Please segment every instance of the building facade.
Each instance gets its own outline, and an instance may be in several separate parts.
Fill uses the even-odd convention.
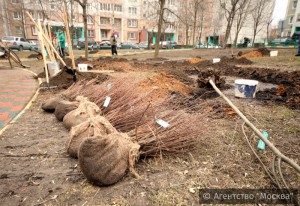
[[[156,38],[157,34],[157,26],[159,10],[159,0],[88,0],[87,9],[87,28],[88,38],[96,41],[109,40],[112,33],[117,34],[119,42],[131,42],[138,43],[144,41],[152,43],[159,42]],[[226,27],[226,20],[225,15],[220,6],[219,0],[204,0],[200,1],[190,0],[165,0],[164,23],[162,27],[162,33],[160,41],[174,41],[184,45],[193,45],[206,42],[215,43],[220,43],[224,38]],[[62,12],[62,0],[0,0],[1,12],[0,24],[3,25],[3,29],[0,33],[0,37],[7,36],[22,36],[28,39],[37,39],[37,33],[35,27],[26,14],[27,11],[32,15],[35,20],[43,21],[52,28],[50,29],[54,34],[60,28],[64,27]],[[81,6],[73,0],[67,0],[67,8],[72,35],[74,40],[83,39],[83,12]],[[238,42],[242,41],[243,37],[251,37],[253,33],[252,23],[249,17],[248,21],[241,30],[238,38]],[[264,28],[258,34],[257,41],[263,41],[267,36]],[[233,25],[231,36],[228,43],[231,43],[235,37],[235,30]]]
[[[288,2],[286,14],[285,19],[284,21],[285,25],[284,29],[282,33],[282,36],[286,37],[290,37],[294,32],[300,32],[300,5],[299,0],[289,0]]]

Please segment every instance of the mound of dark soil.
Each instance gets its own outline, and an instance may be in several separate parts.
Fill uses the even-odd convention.
[[[61,71],[55,76],[49,79],[49,85],[52,86],[57,86],[57,87],[65,89],[72,85],[74,83],[73,76],[73,75],[68,73],[64,71]],[[76,81],[85,80],[90,80],[95,78],[97,79],[99,83],[101,83],[108,79],[109,77],[108,75],[91,73],[77,73],[76,77]],[[43,72],[38,75],[41,78],[45,77],[45,73]],[[44,82],[40,85],[43,87],[43,86],[47,86],[47,84],[48,83]]]

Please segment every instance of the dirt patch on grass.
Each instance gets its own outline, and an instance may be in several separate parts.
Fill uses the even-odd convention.
[[[259,48],[259,49],[252,51],[248,53],[246,53],[242,55],[241,56],[241,57],[246,58],[252,58],[259,57],[270,56],[270,50],[269,50],[266,48]]]

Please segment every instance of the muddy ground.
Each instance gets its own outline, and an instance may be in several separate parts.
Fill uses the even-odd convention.
[[[150,59],[149,54],[142,54],[127,58],[93,60],[94,69],[107,69],[116,68],[116,72],[110,75],[112,79],[127,75],[134,76],[144,80],[147,89],[150,83],[164,90],[169,91],[169,95],[173,97],[173,103],[169,106],[183,109],[195,114],[200,113],[206,113],[205,118],[193,123],[204,130],[198,138],[198,144],[189,153],[158,158],[141,159],[136,165],[138,173],[143,177],[139,180],[128,174],[117,184],[107,187],[97,187],[88,182],[80,171],[77,160],[69,158],[65,150],[64,145],[69,133],[53,114],[43,112],[40,107],[44,101],[62,92],[64,88],[48,90],[41,90],[38,97],[24,114],[2,134],[0,141],[1,154],[0,163],[0,193],[1,205],[197,205],[199,200],[198,189],[205,188],[276,188],[266,174],[246,143],[241,127],[242,122],[223,100],[210,90],[201,93],[197,92],[196,79],[201,71],[210,68],[220,71],[226,78],[226,86],[222,90],[245,115],[261,130],[267,131],[270,135],[270,139],[280,151],[300,164],[300,146],[299,142],[300,130],[299,122],[300,118],[299,108],[291,106],[285,96],[275,95],[278,91],[278,84],[294,87],[299,79],[300,60],[293,57],[295,50],[287,49],[279,51],[279,57],[272,58],[268,57],[249,58],[250,61],[236,62],[230,60],[226,65],[222,63],[214,65],[210,62],[212,57],[224,57],[231,58],[227,51],[219,50],[199,50],[187,51],[183,53],[171,51],[162,53],[160,60]],[[272,98],[250,99],[238,99],[234,97],[233,83],[236,78],[232,76],[246,77],[260,80],[262,84],[262,91],[267,88],[273,89]],[[300,176],[284,163],[282,170],[290,188],[300,188]],[[177,80],[191,88],[189,93],[179,91],[172,91],[172,84],[163,83],[159,81],[165,75],[174,77],[173,84]],[[269,168],[273,157],[272,152],[267,147],[265,151],[256,151]],[[251,130],[247,128],[246,132],[255,148],[259,138],[252,136]],[[187,60],[177,62],[169,61],[174,59],[193,58],[192,63]],[[41,67],[32,68],[37,73],[43,72]],[[98,75],[100,83],[106,79],[103,75]],[[300,97],[296,89],[294,100]],[[278,58],[281,59],[280,65],[274,64]],[[287,70],[295,73],[282,73]],[[298,105],[296,100],[293,105]]]

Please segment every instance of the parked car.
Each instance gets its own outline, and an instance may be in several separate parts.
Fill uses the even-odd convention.
[[[139,49],[139,48],[138,44],[129,42],[122,42],[121,45],[121,49]]]
[[[103,49],[110,49],[111,48],[111,44],[109,40],[102,40],[99,44],[100,48]]]
[[[278,39],[273,39],[275,40],[271,41],[271,44],[275,45],[286,44],[290,44],[291,43],[291,39],[289,38],[276,38]]]
[[[169,43],[172,49],[174,49],[178,48],[178,46],[177,42],[173,41],[170,41]]]
[[[26,50],[30,50],[30,49],[32,45],[29,41],[22,37],[10,36],[4,36],[6,37],[2,37],[2,41],[4,44],[7,43],[9,48],[14,49],[16,49],[20,51]]]
[[[91,50],[96,50],[100,49],[100,46],[94,41],[88,41],[88,49]],[[77,44],[77,49],[78,49],[80,50],[85,48],[85,41],[78,41]]]
[[[146,49],[148,48],[148,42],[146,41],[142,41],[144,42],[141,42],[138,44],[139,48]]]

